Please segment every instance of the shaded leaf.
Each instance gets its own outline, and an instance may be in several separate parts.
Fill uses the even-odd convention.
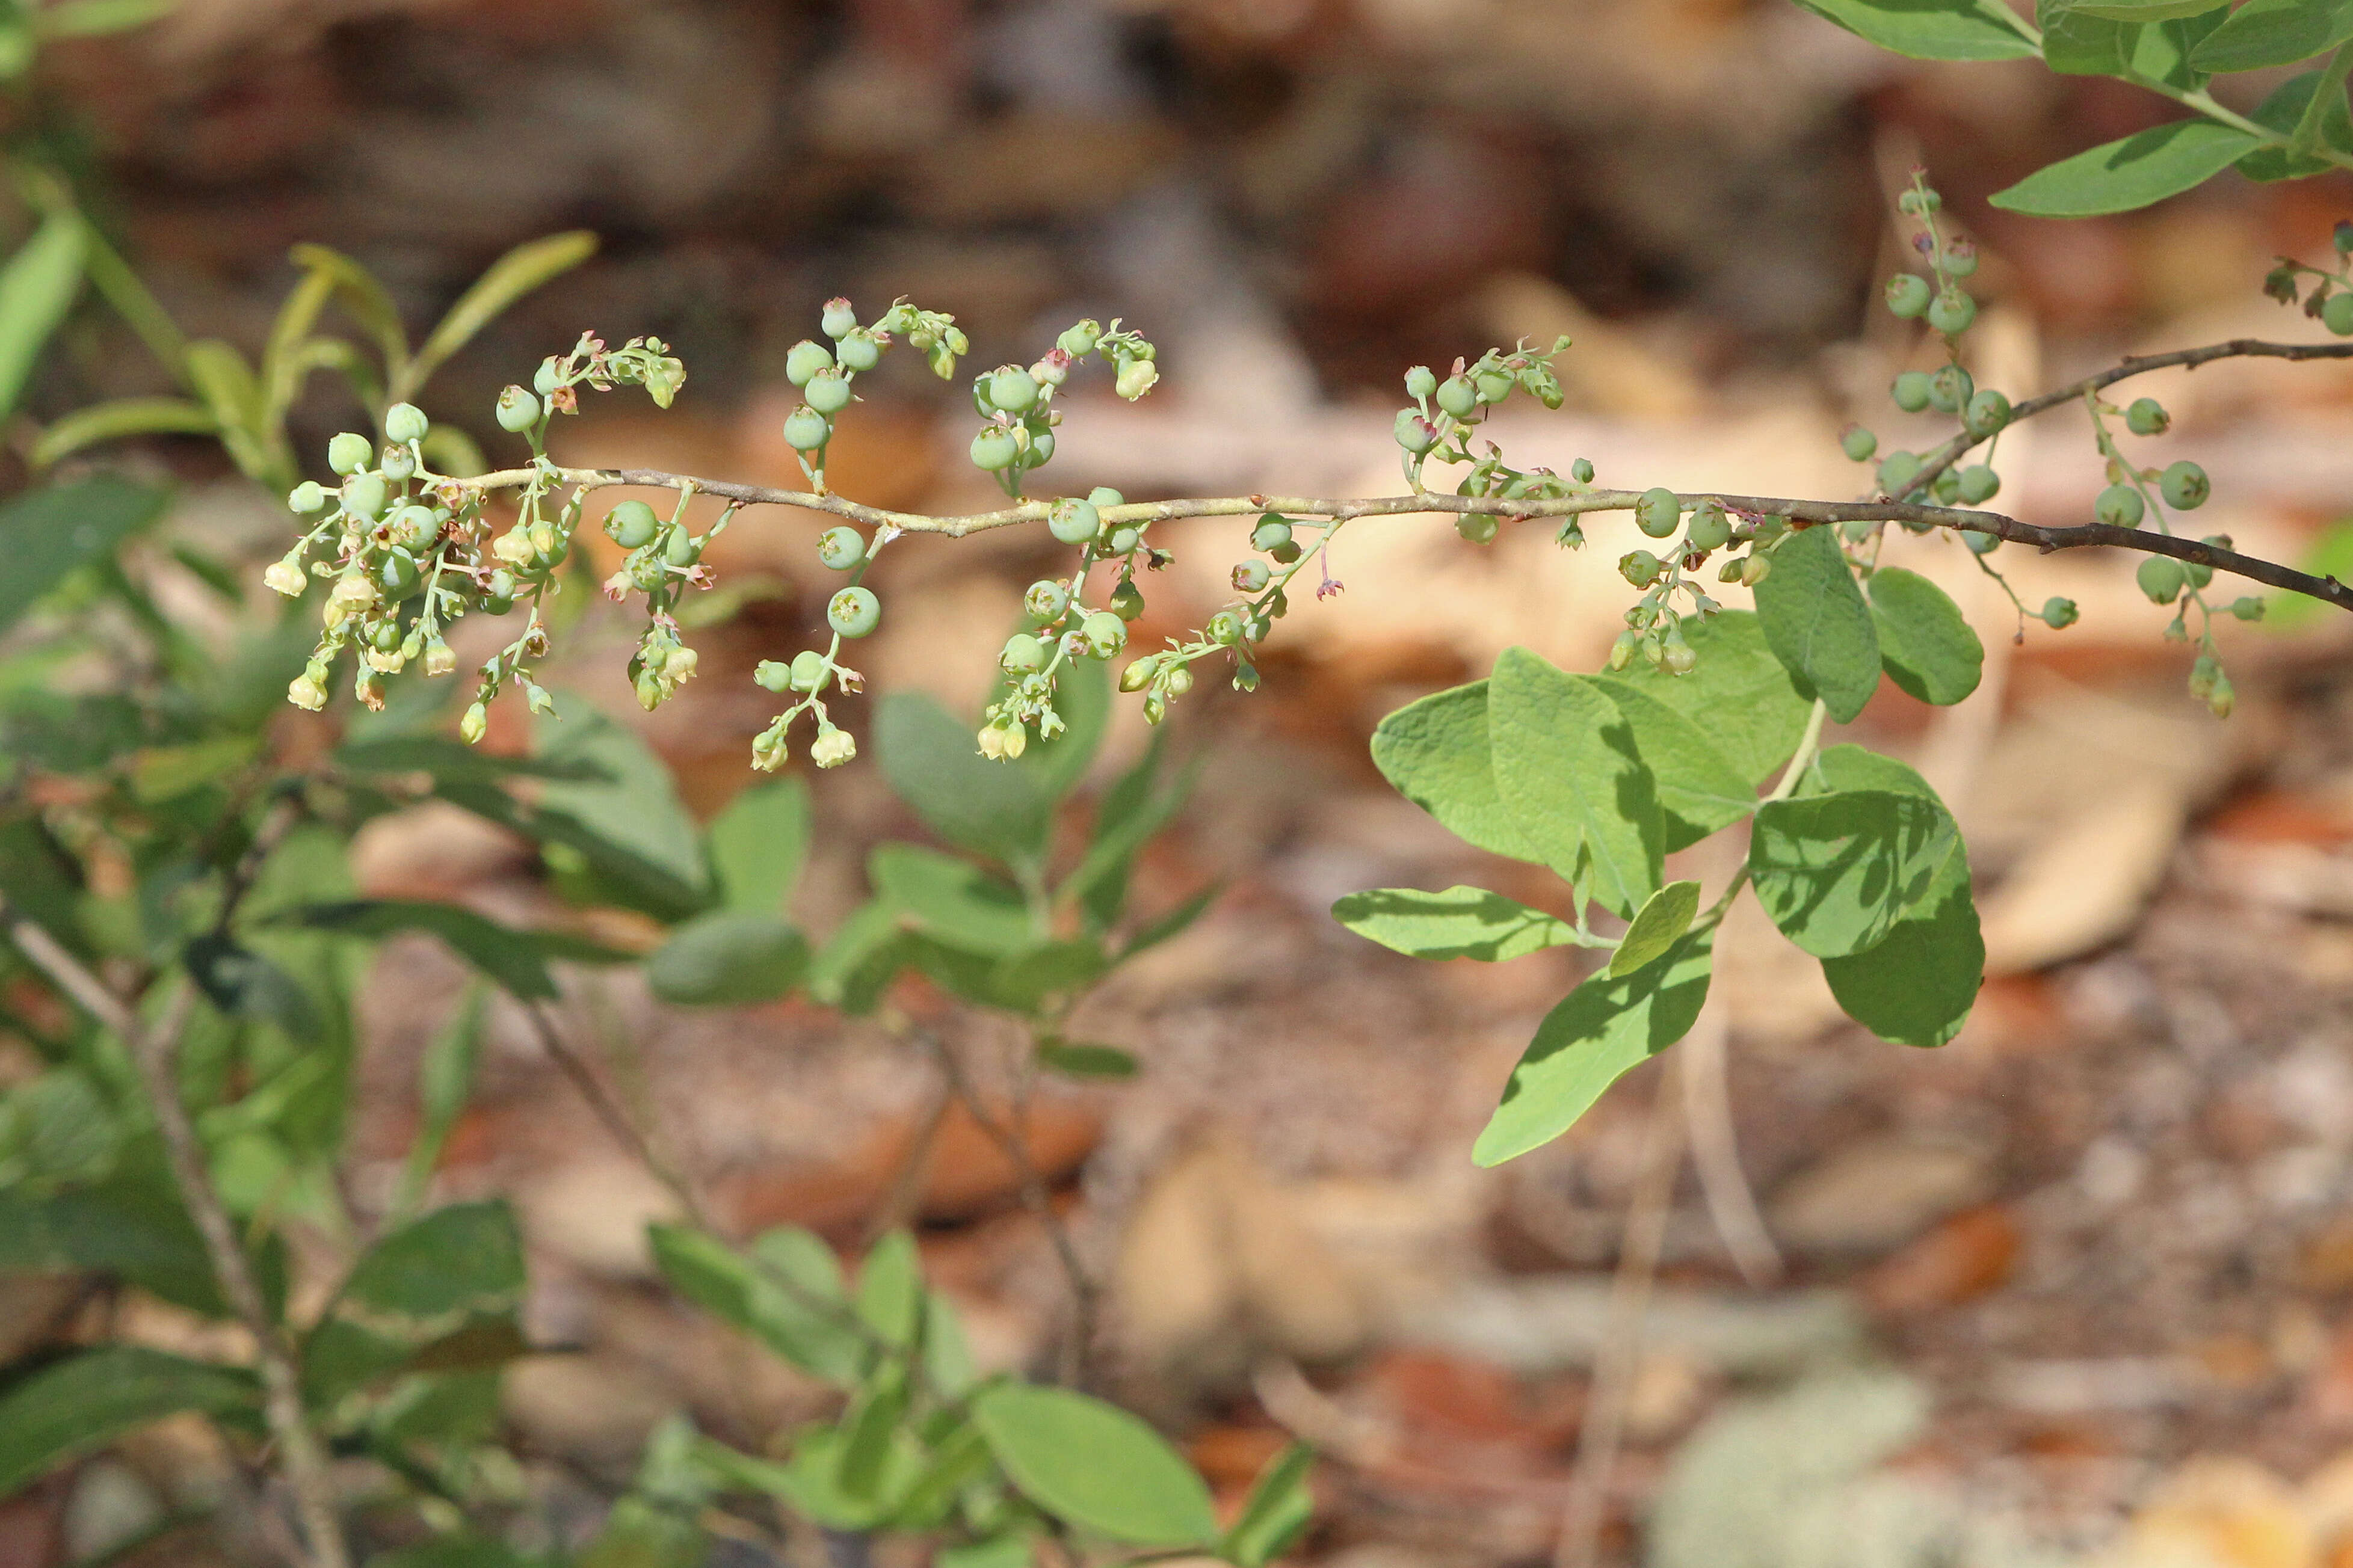
[[[881,992],[907,959],[907,942],[897,914],[889,902],[877,898],[857,908],[813,957],[807,976],[811,994],[818,1000],[854,1016],[871,1013]]]
[[[1704,620],[1685,621],[1683,630],[1698,660],[1691,673],[1678,677],[1639,661],[1621,673],[1606,678],[1612,688],[1630,686],[1691,721],[1736,773],[1754,787],[1777,771],[1793,755],[1810,715],[1811,698],[1802,693],[1767,642],[1760,617],[1752,612],[1725,611]]]
[[[342,1298],[374,1313],[421,1321],[502,1310],[517,1303],[527,1282],[522,1244],[512,1212],[503,1200],[446,1205],[387,1234],[364,1253],[345,1280]]]
[[[0,556],[8,565],[0,574],[0,631],[15,624],[31,606],[77,570],[112,554],[123,541],[151,526],[162,514],[169,498],[164,490],[104,476],[35,490],[0,504]]]
[[[776,914],[748,910],[722,910],[705,913],[676,928],[646,963],[648,987],[662,1000],[683,1005],[737,1005],[774,1000],[786,994],[808,972],[809,946],[797,930]]]
[[[1883,567],[1871,579],[1870,597],[1883,668],[1898,687],[1919,700],[1947,706],[1963,700],[1978,687],[1983,663],[1983,646],[1953,600],[1927,578],[1900,568]]]
[[[87,243],[86,222],[71,209],[60,209],[48,216],[0,270],[0,418],[15,411],[44,349],[70,310],[83,284]]]
[[[858,1316],[885,1342],[895,1346],[913,1346],[921,1331],[924,1297],[918,1253],[913,1237],[902,1228],[887,1234],[871,1248],[860,1267],[855,1301]]]
[[[1042,854],[1052,806],[1036,772],[990,761],[978,752],[975,730],[953,718],[932,699],[913,692],[888,694],[877,704],[873,727],[878,759],[886,781],[931,828],[954,844],[1010,862],[1035,858]]]
[[[1688,935],[1664,958],[1620,979],[1599,973],[1584,982],[1547,1015],[1513,1073],[1496,1110],[1474,1144],[1473,1160],[1482,1167],[1499,1164],[1552,1141],[1575,1122],[1620,1076],[1689,1033],[1704,1002],[1712,967],[1712,931]]]
[[[104,442],[153,435],[174,434],[211,435],[218,430],[218,421],[207,408],[182,397],[143,396],[109,400],[74,411],[46,426],[30,449],[29,458],[35,468],[47,468],[81,449]]]
[[[1314,1499],[1307,1483],[1315,1458],[1314,1450],[1304,1443],[1294,1442],[1271,1461],[1257,1478],[1239,1516],[1219,1542],[1219,1554],[1241,1568],[1260,1568],[1283,1552],[1300,1535],[1314,1516]]]
[[[1914,911],[1894,925],[1877,945],[1857,955],[1821,960],[1824,977],[1843,1011],[1883,1039],[1923,1047],[1941,1046],[1954,1037],[1967,1021],[1982,982],[1985,951],[1974,902],[1966,852],[1957,841]]]
[[[786,1360],[819,1377],[841,1384],[857,1375],[863,1342],[850,1324],[843,1279],[831,1250],[809,1232],[790,1228],[771,1229],[754,1241],[747,1258],[710,1235],[683,1226],[652,1225],[647,1232],[657,1267],[674,1290],[720,1320],[755,1337]]]
[[[973,1417],[1007,1475],[1029,1500],[1052,1515],[1090,1532],[1145,1546],[1205,1545],[1219,1535],[1208,1489],[1189,1464],[1153,1429],[1134,1415],[1071,1390],[1002,1383],[983,1392],[972,1403]]]
[[[1652,777],[1636,752],[1632,731],[1608,695],[1591,678],[1565,674],[1525,648],[1509,648],[1498,658],[1490,684],[1489,711],[1495,788],[1525,841],[1542,850],[1546,865],[1606,907],[1627,918],[1659,884],[1664,825]]]
[[[1040,1066],[1065,1076],[1083,1079],[1126,1079],[1134,1077],[1140,1069],[1136,1058],[1126,1050],[1105,1044],[1050,1039],[1039,1043],[1035,1055]]]
[[[2215,74],[2262,69],[2293,63],[2328,51],[2353,37],[2353,0],[2247,0],[2199,45],[2191,59],[2200,69]]]
[[[1748,862],[1752,886],[1778,929],[1801,949],[1819,958],[1848,956],[1873,947],[1926,896],[1930,882],[1958,838],[1951,816],[1935,801],[1883,790],[1862,789],[1770,803],[1758,812]]]
[[[169,1415],[193,1410],[216,1416],[258,1415],[258,1389],[251,1374],[242,1370],[193,1361],[140,1346],[119,1344],[86,1352],[23,1377],[0,1393],[0,1495],[9,1494],[61,1463],[103,1447],[123,1433]]]
[[[969,862],[912,844],[888,843],[878,846],[870,858],[868,877],[879,894],[908,926],[946,947],[995,959],[1008,956],[1029,947],[1034,933],[1029,910],[1019,890]]]
[[[1391,785],[1460,837],[1480,848],[1525,861],[1543,864],[1546,857],[1526,838],[1497,792],[1489,732],[1489,682],[1481,681],[1432,694],[1389,714],[1377,725],[1371,742],[1372,759]]]
[[[1467,957],[1489,962],[1509,959],[1579,941],[1570,923],[1484,889],[1459,885],[1436,893],[1409,889],[1376,889],[1345,896],[1332,906],[1334,918],[1356,934],[1409,956],[1434,960]]]
[[[1749,815],[1758,804],[1756,791],[1716,746],[1704,725],[1660,700],[1647,689],[1609,677],[1596,677],[1597,682],[1630,724],[1641,761],[1651,770],[1664,818],[1663,849],[1672,854]]]
[[[710,863],[723,902],[729,909],[775,914],[782,910],[804,865],[810,834],[811,817],[807,784],[797,776],[789,776],[742,791],[710,825],[706,836]]]
[[[1816,526],[1789,536],[1772,554],[1772,571],[1754,590],[1764,638],[1802,692],[1823,700],[1831,719],[1842,723],[1858,717],[1878,688],[1882,659],[1872,618],[1832,527]]]

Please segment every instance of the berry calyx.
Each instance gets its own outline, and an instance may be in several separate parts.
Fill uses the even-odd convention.
[[[849,300],[845,298],[837,297],[828,300],[822,308],[820,321],[821,330],[829,337],[838,340],[843,338],[858,326],[856,312]]]
[[[1254,595],[1263,590],[1271,577],[1269,569],[1264,563],[1255,561],[1248,561],[1235,564],[1230,574],[1231,584],[1238,592]]]
[[[862,586],[852,586],[839,590],[828,603],[828,620],[833,629],[844,637],[858,638],[871,634],[879,623],[881,606],[877,596],[872,591]]]
[[[798,452],[807,453],[817,451],[826,446],[831,435],[830,422],[814,408],[804,405],[786,417],[782,431],[786,443]]]
[[[2173,603],[2180,595],[2187,584],[2187,575],[2180,563],[2168,556],[2153,555],[2141,563],[2136,573],[2137,584],[2151,602],[2161,605]]]
[[[1061,582],[1050,579],[1043,579],[1033,583],[1025,593],[1023,602],[1024,613],[1032,622],[1042,625],[1057,620],[1061,616],[1069,604],[1069,591]]]
[[[1967,291],[1956,287],[1947,287],[1927,308],[1926,316],[1927,323],[1936,331],[1949,338],[1964,333],[1974,321],[1977,307],[1975,300]]]
[[[501,393],[496,408],[496,418],[501,428],[511,433],[521,434],[535,426],[541,417],[540,402],[534,395],[522,386],[511,384]]]
[[[1066,544],[1082,544],[1095,538],[1101,531],[1100,512],[1094,502],[1075,498],[1064,498],[1056,501],[1050,510],[1048,520],[1049,530],[1056,540]],[[979,461],[976,441],[975,461]]]
[[[1109,658],[1123,649],[1127,640],[1127,624],[1117,615],[1109,611],[1099,610],[1089,614],[1082,623],[1079,634],[1089,654],[1095,658]]]
[[[1978,439],[1986,439],[2004,428],[2010,420],[2012,410],[2010,401],[2002,392],[1989,388],[1977,391],[1968,400],[1963,417],[1969,435]]]
[[[2134,435],[2147,437],[2161,435],[2169,427],[2171,421],[2168,412],[2155,398],[2140,397],[2127,407],[2125,417],[2127,427]]]
[[[1409,408],[1398,411],[1394,425],[1394,435],[1398,445],[1409,454],[1419,457],[1430,451],[1437,443],[1438,434],[1434,426],[1417,410]]]
[[[2204,504],[2211,495],[2211,480],[2199,464],[2184,459],[2168,466],[2159,478],[2160,492],[2168,504],[2182,510],[2194,510]]]
[[[2102,490],[2095,500],[2094,512],[2099,521],[2111,527],[2137,528],[2146,515],[2146,503],[2138,489],[2125,484],[2112,484]]]
[[[2039,617],[2052,629],[2062,629],[2075,623],[2080,617],[2079,605],[2071,599],[2062,596],[2052,596],[2047,600]]]
[[[818,541],[818,553],[822,563],[830,569],[845,571],[854,568],[866,558],[866,544],[863,535],[856,529],[847,526],[838,526],[826,531]]]
[[[1901,319],[1917,319],[1927,308],[1935,292],[1928,279],[1913,273],[1901,273],[1889,278],[1884,289],[1885,303],[1890,311]]]
[[[1959,414],[1968,405],[1976,393],[1973,379],[1966,369],[1957,364],[1946,364],[1930,375],[1930,403],[1937,411],[1947,414]]]

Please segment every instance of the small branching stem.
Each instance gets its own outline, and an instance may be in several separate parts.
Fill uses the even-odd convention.
[[[1735,514],[1781,518],[1799,527],[1849,522],[1894,522],[1987,533],[2046,552],[2076,548],[2108,547],[2163,554],[2353,610],[2353,586],[2192,539],[2097,523],[2054,527],[2031,524],[1995,511],[1877,499],[1845,502],[1695,491],[1677,498],[1687,507],[1712,499]],[[612,487],[665,489],[706,494],[736,505],[779,505],[818,510],[894,532],[939,534],[953,538],[1047,521],[1051,502],[1037,500],[984,512],[935,517],[867,506],[837,494],[748,485],[644,468],[560,468],[550,466],[503,469],[455,482],[480,493],[557,483],[584,491]],[[1594,489],[1551,499],[1471,497],[1432,492],[1371,498],[1323,498],[1259,494],[1127,503],[1101,509],[1107,526],[1129,526],[1188,518],[1278,513],[1323,518],[1336,523],[1365,517],[1427,515],[1491,515],[1508,520],[1564,517],[1634,509],[1641,494],[1629,490]],[[2353,343],[2297,344],[2238,338],[2191,349],[2129,357],[2092,376],[2027,400],[2013,408],[2010,424],[2050,411],[2134,376],[2168,368],[2190,369],[2222,359],[2254,357],[2306,361],[2353,359]],[[1927,454],[1910,489],[1915,491],[1982,442],[1964,430]]]

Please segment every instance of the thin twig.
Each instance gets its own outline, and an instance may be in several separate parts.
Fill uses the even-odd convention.
[[[326,1453],[308,1422],[295,1356],[270,1311],[230,1216],[212,1181],[202,1142],[180,1094],[177,1051],[198,995],[192,983],[176,984],[153,1024],[142,1026],[134,1011],[42,928],[0,896],[0,921],[21,952],[98,1021],[125,1042],[140,1077],[181,1196],[203,1244],[223,1299],[253,1339],[265,1413],[301,1524],[305,1560],[311,1568],[348,1568],[349,1559],[335,1510],[333,1487]],[[230,888],[234,896],[251,885],[250,873]],[[225,924],[237,900],[226,899],[221,922]]]
[[[2067,527],[2034,526],[1996,512],[1875,500],[1850,503],[1695,491],[1677,498],[1687,505],[1712,499],[1736,513],[1782,518],[1796,525],[1891,521],[1982,532],[2044,551],[2106,546],[2162,554],[2310,596],[2353,612],[2353,586],[2189,539],[2095,523]],[[742,484],[646,468],[506,468],[470,479],[437,481],[450,489],[483,492],[553,483],[586,490],[612,487],[668,489],[712,495],[738,505],[781,505],[819,510],[900,533],[934,533],[955,537],[1047,520],[1051,503],[1041,499],[985,512],[939,517],[871,507],[834,494]],[[1193,517],[1247,516],[1268,510],[1342,521],[1371,516],[1472,514],[1523,520],[1630,510],[1641,498],[1633,491],[1592,490],[1549,500],[1454,496],[1426,491],[1406,496],[1341,499],[1262,495],[1127,503],[1101,509],[1107,524],[1129,525]],[[2236,339],[2190,349],[2128,357],[2105,371],[2013,405],[2011,425],[2135,376],[2167,368],[2193,368],[2222,359],[2250,357],[2311,362],[2353,358],[2353,343],[2301,344]],[[1911,488],[1915,490],[1980,443],[1964,430],[1928,454]]]
[[[583,1058],[568,1043],[541,1001],[528,999],[522,1004],[546,1054],[567,1077],[602,1125],[678,1203],[681,1211],[698,1227],[717,1236],[721,1234],[696,1189],[659,1152]]]
[[[937,1139],[955,1099],[952,1085],[943,1081],[902,1156],[884,1199],[868,1223],[867,1238],[870,1246],[886,1235],[908,1224],[916,1215],[931,1169]]]
[[[1727,1021],[1720,998],[1713,994],[1680,1047],[1682,1088],[1694,1164],[1714,1226],[1742,1278],[1753,1289],[1777,1284],[1784,1273],[1784,1261],[1764,1222],[1742,1167],[1732,1118],[1726,1072]]]
[[[1061,1350],[1060,1375],[1064,1384],[1083,1388],[1097,1321],[1099,1289],[1081,1260],[1068,1226],[1053,1206],[1051,1194],[1030,1155],[1026,1138],[1026,1120],[1018,1130],[992,1116],[953,1049],[936,1031],[918,1026],[913,1031],[934,1056],[949,1088],[982,1132],[995,1143],[1014,1169],[1020,1201],[1046,1231],[1066,1279],[1072,1303],[1072,1328]]]
[[[1678,1086],[1679,1058],[1671,1055],[1662,1061],[1646,1126],[1641,1168],[1629,1210],[1619,1266],[1613,1283],[1605,1340],[1597,1357],[1592,1393],[1581,1428],[1576,1463],[1554,1559],[1555,1568],[1592,1568],[1607,1509],[1608,1494],[1641,1362],[1642,1327],[1662,1246],[1675,1181],[1682,1165],[1685,1121]]]

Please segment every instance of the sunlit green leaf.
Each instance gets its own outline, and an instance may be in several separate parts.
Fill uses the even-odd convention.
[[[1698,882],[1686,880],[1668,884],[1651,896],[1634,916],[1605,970],[1612,980],[1630,973],[1662,958],[1682,940],[1697,913],[1701,889]]]
[[[1408,956],[1433,960],[1466,957],[1487,961],[1506,960],[1578,941],[1575,929],[1567,922],[1484,889],[1459,885],[1436,893],[1409,889],[1375,889],[1345,896],[1332,907],[1335,919],[1356,933]]]
[[[1755,595],[1765,639],[1802,692],[1821,700],[1833,721],[1849,722],[1860,714],[1877,689],[1882,669],[1881,654],[1870,612],[1854,580],[1833,528],[1819,525],[1798,532],[1774,550],[1771,573],[1756,586]]]
[[[1389,714],[1377,727],[1371,743],[1372,759],[1391,785],[1459,837],[1476,847],[1522,860],[1543,864],[1545,856],[1527,840],[1497,793],[1489,731],[1489,682],[1481,681],[1432,694]]]
[[[2096,147],[2044,168],[1989,198],[1994,205],[2035,217],[2083,217],[2137,209],[2196,186],[2259,145],[2256,136],[2212,121],[2195,119],[2174,121]]]
[[[1565,674],[1525,648],[1510,648],[1499,657],[1490,683],[1489,711],[1495,789],[1525,840],[1541,850],[1547,864],[1606,907],[1627,918],[1659,885],[1664,824],[1651,775],[1638,754],[1631,729],[1609,697],[1593,679]]]
[[[1819,958],[1843,957],[1873,948],[1920,904],[1958,836],[1949,815],[1933,800],[1881,790],[1848,791],[1770,803],[1758,812],[1749,856],[1750,882],[1775,924],[1799,947]]]
[[[983,1392],[972,1402],[973,1415],[1001,1466],[1024,1494],[1046,1511],[1088,1532],[1145,1546],[1207,1545],[1219,1534],[1208,1489],[1189,1464],[1150,1426],[1124,1410],[1069,1389],[1002,1383]]]

